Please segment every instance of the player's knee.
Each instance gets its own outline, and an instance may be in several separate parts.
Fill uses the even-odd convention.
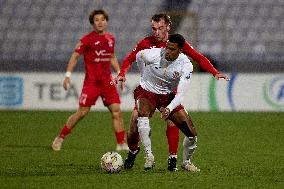
[[[115,109],[111,111],[112,117],[114,119],[118,119],[122,118],[122,113],[120,109]]]
[[[139,110],[135,109],[132,111],[132,115],[131,116],[133,119],[137,119],[138,117],[138,111]]]
[[[133,124],[137,125],[138,112],[136,110],[132,112],[131,119],[130,118],[131,123],[129,124],[133,125]]]
[[[170,127],[176,127],[174,123],[170,120],[167,120],[167,126]]]
[[[145,109],[140,109],[142,110],[138,110],[138,116],[141,117],[150,117],[150,112],[149,111]]]

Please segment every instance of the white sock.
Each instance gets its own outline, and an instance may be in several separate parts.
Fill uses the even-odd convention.
[[[197,147],[197,136],[195,137],[187,137],[185,136],[183,143],[183,163],[185,164],[187,162],[191,163],[191,159],[194,152]]]
[[[173,154],[169,155],[170,158],[177,158],[177,155],[171,155]]]
[[[133,151],[129,150],[132,154],[135,154],[139,151],[137,150]]]
[[[146,157],[153,157],[151,146],[151,140],[149,134],[151,129],[149,123],[149,118],[147,117],[138,117],[138,122],[137,124],[139,135],[141,139],[141,141],[144,147],[144,152],[145,150]]]

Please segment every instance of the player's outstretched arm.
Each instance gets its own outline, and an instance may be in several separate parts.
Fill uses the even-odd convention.
[[[186,42],[183,49],[183,53],[190,57],[195,61],[197,62],[199,66],[200,66],[205,70],[210,73],[214,76],[218,73],[219,73],[217,69],[215,68],[214,67],[208,59],[203,55],[195,49],[187,42]]]
[[[117,83],[119,81],[125,82],[126,80],[125,76],[128,71],[133,63],[134,63],[136,59],[136,54],[141,50],[146,48],[143,48],[143,44],[146,42],[143,40],[139,42],[132,50],[123,60],[121,66],[119,74],[114,78],[114,82]]]
[[[121,68],[119,72],[116,77],[114,77],[111,83],[114,84],[119,84],[120,87],[123,91],[125,88],[125,83],[126,79],[125,75],[128,70],[130,67],[132,63],[128,60],[128,57],[127,57],[123,60]],[[130,56],[129,54],[128,56]]]

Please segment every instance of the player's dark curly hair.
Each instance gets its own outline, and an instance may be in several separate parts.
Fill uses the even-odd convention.
[[[162,19],[164,19],[165,23],[169,25],[173,24],[172,23],[171,19],[169,15],[164,13],[159,13],[161,14],[157,14],[153,15],[151,20],[157,22],[158,22]]]
[[[92,26],[94,23],[94,16],[100,14],[104,15],[105,18],[108,22],[109,17],[108,19],[108,15],[106,11],[102,9],[98,9],[100,10],[94,10],[90,13],[89,17],[89,21]]]
[[[168,42],[177,43],[179,48],[182,49],[185,43],[185,38],[180,34],[172,34],[170,35],[168,40],[170,41]]]

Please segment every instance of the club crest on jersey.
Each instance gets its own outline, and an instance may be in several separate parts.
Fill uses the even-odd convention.
[[[192,74],[192,72],[190,72],[190,73],[187,77],[186,75],[186,79],[190,79]]]
[[[108,43],[109,47],[113,47],[113,45],[112,41],[108,41]]]
[[[173,73],[173,78],[176,79],[180,77],[180,73],[176,71]]]

